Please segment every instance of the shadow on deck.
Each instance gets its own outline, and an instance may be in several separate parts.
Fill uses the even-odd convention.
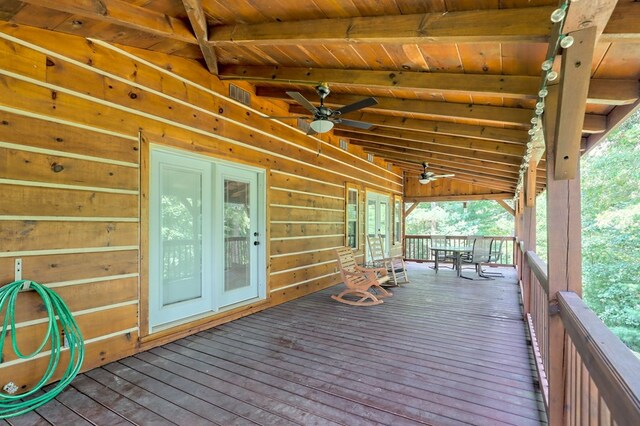
[[[412,283],[392,290],[395,295],[380,306],[354,307],[339,304],[328,297],[338,289],[328,289],[80,375],[57,399],[33,413],[9,420],[18,425],[45,420],[55,424],[222,424],[262,424],[275,425],[298,424],[402,424],[539,425],[545,418],[540,394],[534,384],[534,368],[518,301],[518,290],[513,269],[502,269],[514,277],[489,281],[470,281],[457,279],[451,270],[441,269],[437,275],[424,264],[409,264]]]

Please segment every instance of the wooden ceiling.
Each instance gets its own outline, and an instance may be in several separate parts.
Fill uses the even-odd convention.
[[[221,79],[250,81],[255,87],[257,96],[288,102],[292,116],[308,113],[284,93],[297,90],[314,103],[318,98],[312,88],[320,82],[329,82],[332,92],[327,99],[329,106],[341,106],[373,95],[379,102],[375,107],[349,114],[346,118],[370,122],[376,126],[368,131],[338,125],[333,132],[410,173],[419,173],[422,161],[428,161],[436,173],[457,173],[453,179],[502,191],[515,191],[541,78],[540,66],[545,58],[552,27],[549,17],[558,4],[557,0],[265,0],[0,0],[0,19],[198,60]],[[587,4],[566,23],[577,28],[587,20],[600,26],[594,55],[583,130],[584,144],[598,140],[612,125],[610,113],[637,105],[640,70],[640,2],[595,0],[573,4]],[[544,173],[539,173],[538,188],[544,187]],[[537,167],[544,171],[544,160]]]

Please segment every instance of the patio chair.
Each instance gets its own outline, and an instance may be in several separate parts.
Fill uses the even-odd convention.
[[[451,269],[455,269],[455,256],[447,255],[446,251],[438,251],[434,257],[434,261],[436,256],[438,263],[449,261],[452,261],[452,265]],[[446,236],[442,235],[431,235],[430,240],[431,238],[431,246],[436,246],[442,247],[447,246],[447,241]],[[431,268],[435,269],[435,266]]]
[[[502,239],[493,239],[490,251],[489,264],[497,264],[500,260],[502,256],[502,248],[504,240]],[[484,275],[492,277],[504,277],[504,274],[500,272],[488,272],[481,269],[481,271]]]
[[[409,280],[404,260],[402,255],[386,257],[384,253],[382,236],[378,236],[373,237],[368,235],[367,240],[371,258],[375,265],[386,269],[391,276],[390,281],[396,286],[403,283],[409,283]]]
[[[474,264],[476,273],[479,277],[491,280],[492,278],[485,274],[482,270],[481,265],[488,263],[491,256],[491,246],[493,239],[486,237],[476,237],[473,246],[473,250],[471,254],[471,258],[466,260],[462,260],[462,264]],[[460,277],[473,280],[475,278],[466,276],[461,274]]]
[[[331,295],[333,299],[346,304],[356,306],[368,306],[377,305],[383,303],[382,298],[392,296],[392,293],[384,289],[381,285],[390,280],[386,268],[364,268],[356,264],[355,257],[350,247],[341,247],[336,250],[341,275],[343,282],[347,288],[337,295]],[[344,298],[348,296],[354,296],[358,299],[355,300]]]

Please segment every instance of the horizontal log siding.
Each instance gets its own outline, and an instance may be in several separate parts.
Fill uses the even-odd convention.
[[[115,47],[77,37],[0,23],[0,198],[0,282],[12,282],[14,258],[23,258],[24,276],[55,288],[76,314],[88,340],[85,370],[179,337],[333,285],[339,281],[333,248],[344,244],[344,184],[351,183],[360,189],[361,246],[358,252],[362,260],[364,224],[364,189],[402,195],[402,177],[386,168],[382,162],[368,163],[365,154],[355,146],[348,152],[338,149],[338,141],[326,134],[314,139],[293,128],[261,117],[259,113],[286,115],[283,105],[253,98],[251,109],[225,97],[229,89],[195,62],[148,52]],[[268,237],[268,301],[148,336],[147,228],[148,144],[164,145],[267,169]],[[0,382],[14,381],[20,386],[32,386],[47,357],[24,363],[9,356],[0,367]],[[38,301],[31,293],[23,295],[18,321],[28,348],[42,327]]]

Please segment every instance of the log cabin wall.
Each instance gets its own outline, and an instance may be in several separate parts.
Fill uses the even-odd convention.
[[[256,112],[286,116],[285,105],[254,98],[250,109],[226,97],[229,88],[193,61],[135,49],[116,47],[74,36],[4,23],[0,24],[0,264],[1,283],[13,282],[15,258],[23,259],[23,277],[55,288],[73,311],[87,342],[85,370],[215,325],[321,289],[339,282],[333,248],[345,245],[345,183],[359,188],[361,257],[364,246],[364,196],[366,188],[390,194],[402,194],[402,177],[378,160],[371,164],[359,148],[342,151],[333,137],[312,138],[295,129],[260,117]],[[150,144],[164,145],[267,169],[267,223],[268,237],[267,300],[151,334],[148,323],[148,165]],[[25,294],[17,320],[25,351],[33,345],[43,326],[41,306],[33,294]],[[0,383],[10,380],[24,387],[32,386],[48,356],[29,362],[5,358],[0,368]]]

